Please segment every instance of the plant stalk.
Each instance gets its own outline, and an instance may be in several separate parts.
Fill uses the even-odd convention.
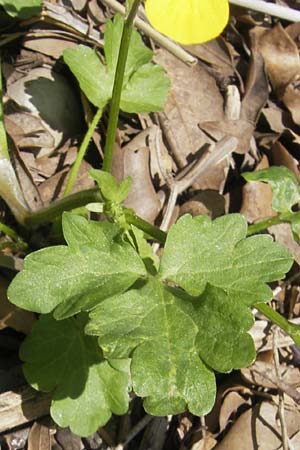
[[[121,39],[118,60],[116,68],[113,90],[107,132],[103,164],[103,170],[111,173],[113,156],[113,150],[115,142],[120,106],[120,102],[123,85],[125,69],[126,65],[130,41],[133,29],[133,22],[136,15],[140,0],[134,0],[127,16],[125,20]]]
[[[300,348],[300,325],[297,325],[290,322],[283,316],[273,309],[268,305],[264,303],[260,303],[253,306],[271,321],[278,326],[288,334],[294,341],[298,348]]]
[[[81,144],[75,161],[70,171],[66,186],[64,193],[64,196],[68,196],[71,192],[77,177],[79,169],[88,147],[90,141],[96,128],[99,121],[102,115],[102,108],[99,108],[94,116],[92,121],[89,126],[87,131]]]

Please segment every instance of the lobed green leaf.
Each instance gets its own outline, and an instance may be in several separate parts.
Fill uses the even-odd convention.
[[[42,391],[49,392],[53,391],[53,397],[51,407],[51,417],[62,427],[70,427],[73,432],[81,436],[87,436],[92,434],[109,420],[111,414],[125,414],[128,408],[128,387],[130,382],[128,364],[126,360],[113,364],[103,358],[96,339],[85,335],[83,329],[87,319],[81,316],[76,319],[68,319],[61,321],[56,321],[49,314],[41,317],[34,326],[31,335],[27,337],[22,346],[20,353],[21,359],[25,361],[24,372],[27,380],[34,387]]]
[[[129,288],[138,278],[146,275],[145,267],[139,256],[129,244],[118,238],[115,225],[101,222],[89,222],[82,217],[66,212],[63,217],[63,229],[64,235],[69,245],[46,248],[31,254],[25,258],[24,270],[15,277],[8,290],[8,296],[11,302],[24,309],[37,312],[48,313],[57,307],[55,317],[60,319],[71,316],[81,311],[91,309],[105,298],[122,292]]]
[[[106,64],[105,66],[95,51],[84,45],[80,45],[74,48],[65,50],[63,54],[64,60],[78,80],[80,87],[92,104],[103,109],[111,99],[118,56],[124,21],[122,17],[117,14],[113,21],[107,20],[104,38],[104,49]],[[143,44],[141,37],[134,29],[132,34],[126,63],[120,107],[123,111],[133,113],[161,111],[165,103],[170,83],[163,69],[150,63],[154,53]]]
[[[188,302],[184,302],[165,287],[160,281],[153,278],[141,287],[137,288],[103,302],[91,315],[91,320],[86,329],[87,333],[99,336],[99,342],[107,358],[132,358],[131,369],[133,388],[136,394],[145,398],[144,407],[150,413],[156,415],[176,414],[184,411],[188,408],[193,413],[199,415],[205,414],[212,408],[215,397],[215,381],[213,372],[201,361],[195,347],[195,342],[198,329],[193,319],[193,306]]]

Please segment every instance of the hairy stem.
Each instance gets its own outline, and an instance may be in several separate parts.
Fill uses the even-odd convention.
[[[64,193],[64,196],[68,196],[71,192],[77,177],[79,169],[88,147],[90,141],[96,128],[99,121],[102,115],[102,108],[99,108],[96,113],[92,120],[82,142],[80,147],[75,161],[70,171],[66,186]]]
[[[115,142],[120,106],[120,102],[123,85],[125,69],[131,37],[133,29],[133,21],[136,15],[137,10],[141,0],[134,0],[124,24],[121,40],[117,65],[115,75],[112,97],[109,118],[103,164],[103,171],[111,172],[113,156],[113,149]]]

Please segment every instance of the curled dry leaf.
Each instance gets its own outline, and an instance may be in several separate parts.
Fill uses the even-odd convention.
[[[122,150],[119,146],[115,146],[113,160],[113,173],[119,182],[129,176],[133,179],[131,189],[123,204],[127,207],[134,209],[139,216],[153,223],[159,213],[161,208],[161,204],[154,188],[151,177],[150,170],[150,150],[145,141],[148,133],[143,132],[138,135],[128,144]]]
[[[222,404],[220,409],[219,422],[219,429],[221,433],[228,426],[229,422],[233,419],[233,417],[241,406],[249,405],[249,401],[246,401],[238,392],[230,391],[225,397]]]
[[[242,450],[255,450],[259,448],[266,450],[273,450],[281,447],[281,431],[280,424],[278,420],[278,406],[270,402],[265,401],[260,404],[256,405],[241,415],[219,444],[215,448],[215,450],[231,450],[235,449]],[[291,437],[299,430],[300,424],[300,413],[295,409],[285,409],[285,416],[288,436]]]
[[[272,188],[267,183],[259,182],[248,182],[243,186],[242,193],[243,198],[240,213],[244,215],[250,223],[260,221],[270,217],[276,215],[275,211],[272,208]],[[257,165],[256,170],[267,169],[269,165],[267,157],[263,156],[259,164]]]
[[[282,101],[289,110],[295,123],[298,124],[300,120],[300,93],[299,89],[300,71],[300,65],[299,52],[297,46],[289,34],[285,30],[279,22],[276,26],[269,30],[258,28],[253,31],[257,38],[258,46],[259,50],[263,56],[265,62],[266,70],[272,86],[276,94],[278,99]]]
[[[50,67],[46,66],[32,69],[27,75],[8,85],[7,90],[8,95],[21,109],[25,110],[41,120],[44,128],[51,134],[54,140],[54,148],[56,148],[62,141],[69,137],[78,135],[78,133],[82,128],[82,121],[79,97],[74,92],[69,82],[61,75],[54,72]],[[45,149],[43,154],[49,150]]]

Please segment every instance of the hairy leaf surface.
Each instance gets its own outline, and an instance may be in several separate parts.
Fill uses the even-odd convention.
[[[250,305],[256,302],[270,300],[271,292],[265,283],[282,278],[292,265],[292,259],[288,251],[273,241],[271,237],[266,235],[259,235],[246,238],[247,230],[247,223],[244,217],[238,214],[231,214],[212,221],[201,216],[194,218],[188,215],[182,217],[171,229],[169,233],[161,263],[160,272],[162,278],[174,282],[186,290],[190,295],[201,295],[207,283],[222,288],[227,292],[239,297],[243,303]]]
[[[140,277],[146,275],[145,267],[141,259],[129,244],[118,238],[116,227],[112,224],[89,221],[81,217],[66,212],[63,217],[63,232],[69,246],[58,246],[47,248],[30,254],[25,260],[24,270],[15,277],[8,290],[8,295],[11,302],[25,309],[37,312],[48,313],[58,306],[54,315],[58,318],[63,318],[73,315],[79,311],[92,309],[103,299],[126,290]]]
[[[63,54],[65,62],[76,77],[82,90],[88,98],[90,102],[99,108],[103,108],[111,99],[120,43],[124,21],[120,15],[116,15],[113,22],[108,20],[106,24],[106,29],[104,39],[104,50],[106,61],[106,65],[103,64],[96,52],[87,46],[81,45],[71,49],[66,49]],[[133,31],[129,48],[124,77],[120,106],[123,111],[132,113],[161,111],[165,103],[170,83],[164,71],[161,67],[150,64],[153,54],[151,50],[144,45],[138,32]]]
[[[54,420],[62,427],[70,426],[72,431],[81,436],[89,436],[108,421],[112,413],[122,415],[128,410],[128,391],[129,381],[128,361],[122,360],[116,368],[103,358],[96,339],[85,335],[83,329],[85,322],[85,318],[81,317],[59,321],[54,320],[50,315],[40,316],[39,321],[35,324],[31,335],[27,337],[21,348],[21,359],[25,361],[24,372],[29,383],[39,390],[49,392],[53,391],[53,398],[51,408],[51,414]]]
[[[91,320],[86,329],[88,333],[98,335],[100,344],[106,356],[110,358],[121,358],[132,357],[131,372],[134,391],[140,396],[145,398],[144,406],[149,413],[156,415],[176,414],[182,412],[187,408],[196,415],[206,414],[213,406],[215,395],[215,385],[214,374],[200,359],[195,346],[195,342],[198,329],[193,319],[193,307],[191,302],[184,302],[181,298],[176,296],[158,280],[152,279],[140,288],[132,289],[122,295],[111,298],[100,305],[91,315]]]

